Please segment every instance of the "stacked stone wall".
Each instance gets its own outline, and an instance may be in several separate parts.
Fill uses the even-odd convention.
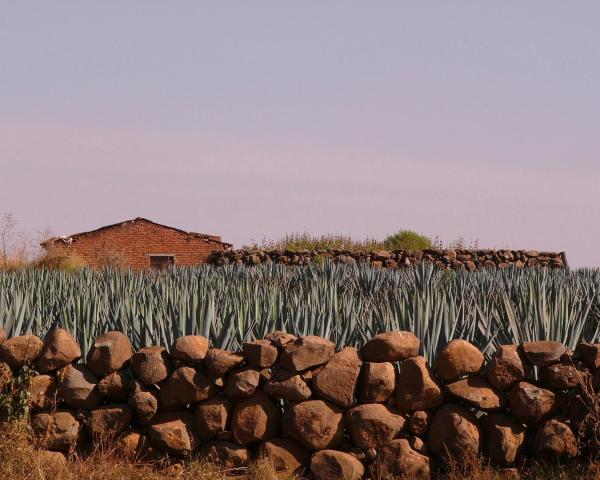
[[[570,458],[597,453],[593,439],[599,427],[593,414],[600,382],[600,344],[582,344],[573,352],[559,342],[543,341],[501,346],[487,363],[482,353],[466,340],[453,340],[440,351],[432,367],[421,354],[423,346],[413,333],[397,331],[376,335],[361,348],[347,347],[338,350],[332,342],[316,336],[298,337],[282,332],[271,332],[264,339],[246,342],[239,353],[211,348],[207,339],[199,336],[182,336],[168,348],[150,345],[135,352],[128,338],[120,332],[107,332],[95,341],[83,363],[81,348],[67,331],[54,327],[43,340],[32,335],[5,339],[0,329],[0,389],[5,387],[29,365],[39,372],[31,381],[31,426],[38,448],[67,454],[90,451],[94,443],[107,438],[131,459],[184,459],[200,454],[235,470],[260,457],[269,459],[282,477],[299,472],[313,479],[407,478],[428,480],[436,469],[443,468],[449,455],[461,461],[482,455],[498,467],[514,473],[531,458]]]

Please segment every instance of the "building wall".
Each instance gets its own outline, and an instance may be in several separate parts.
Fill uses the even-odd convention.
[[[53,257],[76,257],[95,268],[105,265],[120,265],[137,269],[150,268],[150,255],[156,254],[167,255],[175,255],[175,266],[191,266],[206,263],[207,258],[213,251],[225,249],[223,244],[216,241],[197,237],[145,222],[129,222],[115,227],[74,237],[70,245],[58,241],[48,248],[48,253]]]

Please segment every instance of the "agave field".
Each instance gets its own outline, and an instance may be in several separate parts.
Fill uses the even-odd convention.
[[[600,336],[600,269],[563,270],[518,269],[448,272],[428,264],[412,269],[394,270],[327,263],[294,268],[273,264],[251,267],[203,267],[160,272],[100,271],[85,270],[79,273],[32,269],[0,273],[0,324],[9,336],[30,333],[44,335],[55,321],[73,332],[85,352],[96,337],[108,330],[121,330],[138,346],[153,344],[170,345],[176,337],[186,334],[206,335],[217,348],[238,349],[246,339],[262,338],[271,330],[284,330],[299,335],[315,334],[329,338],[339,345],[361,345],[376,333],[391,330],[411,330],[422,340],[422,353],[431,361],[440,347],[453,338],[464,338],[479,346],[488,356],[500,344],[542,339],[559,340],[573,349],[580,340],[598,341]]]

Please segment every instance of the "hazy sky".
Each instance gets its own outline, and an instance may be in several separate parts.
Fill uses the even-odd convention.
[[[596,1],[388,1],[240,1],[236,2],[166,1],[0,1],[0,211],[11,211],[28,230],[50,225],[56,234],[72,233],[139,216],[186,229],[217,234],[236,245],[293,231],[332,232],[378,237],[408,227],[449,241],[455,237],[478,238],[481,246],[566,250],[572,265],[600,266],[600,3]]]

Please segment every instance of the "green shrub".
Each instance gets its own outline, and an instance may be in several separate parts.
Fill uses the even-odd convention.
[[[405,250],[412,251],[423,250],[433,248],[433,244],[430,238],[410,230],[402,230],[397,233],[389,236],[384,241],[384,245],[387,250]]]
[[[280,249],[292,251],[296,251],[307,250],[312,251],[333,249],[354,251],[367,250],[375,250],[384,248],[382,242],[371,238],[360,240],[353,239],[352,237],[339,234],[313,235],[304,231],[303,233],[290,233],[286,234],[280,239],[275,241],[270,239],[263,238],[261,242],[252,241],[251,245],[243,247],[253,249]]]

